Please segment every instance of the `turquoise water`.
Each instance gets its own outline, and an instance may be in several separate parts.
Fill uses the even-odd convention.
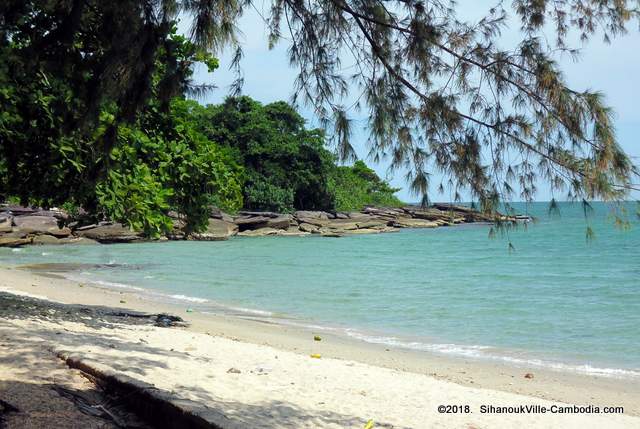
[[[580,205],[562,204],[560,217],[548,217],[546,203],[517,207],[539,218],[538,222],[510,233],[510,237],[488,238],[489,226],[482,225],[422,230],[406,230],[391,234],[354,236],[337,239],[313,237],[236,238],[225,242],[176,242],[99,246],[30,247],[14,251],[0,248],[0,264],[61,263],[114,264],[107,267],[86,267],[68,275],[96,281],[108,287],[141,287],[200,311],[219,311],[224,308],[242,315],[276,318],[286,323],[324,326],[369,341],[431,351],[552,366],[564,369],[640,376],[640,225],[634,217],[630,231],[615,229],[604,204],[596,204],[591,221],[596,237],[588,244],[585,237],[586,223]],[[514,244],[515,251],[508,251],[508,240]]]

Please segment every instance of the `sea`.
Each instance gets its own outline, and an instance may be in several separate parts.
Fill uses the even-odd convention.
[[[496,231],[488,224],[471,224],[433,229],[407,229],[394,233],[327,238],[319,237],[236,237],[224,242],[195,242],[181,241],[85,246],[33,246],[16,249],[0,248],[0,265],[25,266],[104,287],[145,294],[150,299],[174,302],[191,311],[225,314],[329,331],[373,343],[439,354],[613,377],[640,377],[640,225],[637,202],[624,203],[628,225],[615,224],[615,206],[594,202],[590,211],[578,203],[559,203],[558,210],[549,211],[549,203],[513,203],[515,211],[532,216],[534,221],[520,224],[517,228]]]

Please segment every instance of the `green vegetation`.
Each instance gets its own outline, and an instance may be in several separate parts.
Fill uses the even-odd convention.
[[[232,67],[242,58],[237,25],[244,12],[256,6],[252,0],[122,0],[6,0],[0,3],[0,193],[46,206],[68,202],[127,220],[150,232],[167,228],[167,217],[156,216],[171,207],[188,215],[191,228],[200,228],[206,200],[236,208],[238,185],[247,207],[289,210],[294,207],[326,208],[336,204],[354,207],[367,198],[342,198],[330,185],[356,182],[327,171],[327,159],[317,147],[322,139],[315,130],[305,130],[285,105],[257,107],[246,100],[234,100],[231,105],[208,109],[204,116],[238,113],[223,129],[249,133],[249,141],[202,127],[199,121],[187,131],[172,116],[175,100],[208,89],[190,82],[192,64],[199,61],[214,69],[218,61],[209,54],[229,47],[235,51]],[[308,102],[336,145],[340,163],[353,160],[350,113],[359,110],[368,112],[372,156],[388,156],[393,167],[405,170],[410,189],[426,197],[431,171],[441,172],[457,197],[465,192],[488,210],[511,198],[533,199],[541,181],[571,199],[624,199],[637,185],[638,170],[617,143],[613,114],[598,91],[570,89],[559,66],[559,52],[574,52],[568,45],[576,33],[584,43],[597,33],[608,39],[625,33],[640,16],[634,2],[590,0],[525,2],[521,0],[491,8],[480,20],[462,21],[456,12],[463,6],[447,2],[330,0],[325,2],[273,0],[262,6],[268,10],[266,44],[289,43],[289,61],[299,72],[293,89],[296,99]],[[504,27],[515,20],[521,29],[520,36],[502,48]],[[175,21],[182,16],[192,22],[189,41],[175,34]],[[258,134],[274,126],[285,126],[285,136]],[[139,156],[150,148],[170,152],[166,157]],[[355,89],[361,92],[353,106],[344,99]],[[169,160],[185,165],[156,170]],[[549,26],[553,22],[554,37],[541,37]],[[227,163],[230,156],[247,171]],[[287,166],[283,154],[292,157],[294,166]],[[241,74],[233,87],[240,90]],[[367,64],[355,68],[346,64]]]
[[[320,130],[307,130],[304,126],[304,119],[290,106],[284,102],[277,102],[264,106],[248,97],[227,98],[223,105],[206,107],[199,116],[203,133],[210,139],[220,145],[230,148],[236,155],[237,161],[245,167],[246,179],[244,190],[244,207],[251,209],[285,212],[296,209],[319,210],[333,210],[335,206],[329,187],[329,178],[334,166],[334,157],[325,147],[324,133]]]
[[[57,10],[42,6],[42,16],[29,16],[25,22],[15,21],[8,37],[6,22],[0,54],[4,60],[0,65],[0,196],[27,204],[65,207],[75,214],[80,206],[96,217],[120,221],[150,236],[157,236],[172,230],[173,224],[168,212],[175,211],[183,217],[186,233],[203,230],[212,205],[231,212],[244,208],[287,212],[297,209],[322,210],[340,209],[342,196],[350,193],[349,210],[379,200],[377,193],[393,191],[380,186],[377,176],[369,176],[375,182],[344,180],[350,191],[342,191],[340,178],[351,169],[335,166],[335,157],[326,149],[323,130],[306,130],[304,120],[288,103],[278,102],[264,106],[248,97],[229,98],[221,105],[202,106],[186,97],[195,90],[207,90],[190,84],[194,63],[204,63],[212,73],[218,66],[218,60],[175,31],[175,25],[170,25],[160,45],[154,50],[153,71],[133,107],[116,92],[111,93],[100,86],[122,84],[111,80],[104,82],[94,63],[86,60],[89,54],[98,62],[109,41],[81,34],[72,46],[59,39],[45,55],[35,48],[46,42],[48,31],[64,23],[64,17],[55,15]],[[105,91],[96,99],[92,91]],[[89,11],[86,20],[96,18]],[[28,31],[33,24],[38,31]],[[86,115],[95,110],[95,117]]]
[[[177,98],[172,101],[169,115],[158,114],[159,123],[148,119],[135,128],[119,127],[118,144],[110,153],[110,167],[107,176],[96,185],[96,193],[98,206],[108,218],[125,222],[135,229],[144,231],[151,236],[171,230],[172,224],[167,214],[171,208],[185,216],[186,232],[197,231],[206,223],[209,213],[209,206],[213,204],[227,210],[234,211],[242,207],[242,191],[243,169],[234,161],[229,152],[209,140],[196,129],[191,110],[198,107],[197,103]]]
[[[391,188],[387,182],[381,180],[373,170],[367,167],[365,163],[361,161],[356,161],[352,167],[342,166],[336,168],[331,177],[331,185],[335,198],[335,205],[338,211],[356,211],[367,205],[382,207],[394,207],[401,206],[402,202],[393,194],[400,189]]]
[[[211,203],[232,211],[241,207],[287,211],[295,209],[353,209],[365,204],[397,205],[391,189],[361,166],[335,168],[335,162],[353,161],[349,111],[368,108],[371,151],[374,157],[388,155],[393,167],[405,169],[411,190],[426,196],[431,171],[441,171],[457,196],[466,191],[487,211],[514,197],[531,200],[542,181],[573,199],[623,199],[634,189],[638,170],[617,143],[611,112],[598,92],[569,89],[556,62],[558,47],[565,51],[571,29],[579,31],[583,40],[603,30],[607,37],[621,34],[640,13],[623,1],[608,9],[597,0],[578,0],[574,3],[539,1],[534,9],[515,2],[513,9],[494,8],[477,23],[457,20],[455,7],[436,2],[426,9],[421,1],[362,2],[353,0],[319,2],[273,1],[268,24],[270,45],[282,42],[281,28],[285,20],[290,37],[289,60],[300,72],[293,86],[296,97],[309,103],[338,149],[338,161],[324,148],[325,133],[306,129],[300,116],[287,103],[260,104],[246,97],[232,98],[219,106],[202,107],[187,99],[210,88],[191,83],[193,64],[202,63],[212,72],[219,64],[212,54],[226,47],[238,48],[232,66],[240,59],[236,24],[251,1],[157,0],[145,1],[7,0],[0,3],[0,195],[43,206],[66,204],[123,221],[154,236],[170,228],[169,210],[183,214],[189,231],[201,230]],[[522,22],[522,40],[509,50],[499,48],[509,11]],[[193,23],[190,39],[175,34],[178,16],[188,17]],[[556,46],[539,38],[545,22],[556,22]],[[353,87],[363,90],[352,110],[343,105],[344,99]],[[368,67],[343,67],[347,62]]]
[[[136,108],[132,117],[125,120],[120,98],[107,96],[98,106],[78,93],[93,75],[84,60],[85,42],[93,49],[99,49],[83,39],[77,46],[66,48],[66,55],[79,55],[69,60],[78,62],[64,70],[44,70],[64,65],[38,58],[42,63],[38,72],[30,74],[32,65],[25,57],[45,35],[34,34],[18,25],[10,41],[2,46],[3,63],[0,67],[0,101],[3,108],[0,120],[0,194],[19,197],[20,202],[46,206],[84,207],[96,216],[121,221],[151,236],[156,236],[173,228],[167,212],[174,210],[184,215],[187,232],[199,230],[205,225],[212,204],[231,211],[241,208],[244,171],[234,160],[229,150],[214,143],[198,131],[192,111],[200,105],[183,97],[189,92],[193,63],[204,63],[212,72],[218,65],[217,59],[176,33],[173,25],[161,47],[155,51],[154,72],[148,85],[144,104]],[[99,109],[97,120],[86,122],[81,117],[89,109]],[[77,66],[83,76],[76,76]]]

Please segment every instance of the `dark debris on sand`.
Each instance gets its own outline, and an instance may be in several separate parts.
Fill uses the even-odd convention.
[[[24,296],[20,296],[0,291],[0,318],[7,319],[14,319],[37,318],[52,321],[68,321],[80,323],[93,328],[111,327],[115,324],[144,325],[153,325],[161,327],[183,327],[188,325],[181,317],[167,314],[151,314],[133,311],[116,309],[102,306],[95,306],[64,304]]]

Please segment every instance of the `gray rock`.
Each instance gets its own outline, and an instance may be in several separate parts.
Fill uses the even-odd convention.
[[[84,237],[69,237],[60,239],[59,238],[60,244],[79,245],[98,245],[99,243],[98,241],[94,240]]]
[[[239,211],[238,214],[242,216],[257,216],[275,218],[282,216],[282,214],[273,212],[247,211]]]
[[[32,244],[37,245],[55,245],[62,244],[60,239],[50,235],[40,235],[33,237]]]
[[[391,226],[398,228],[435,228],[439,226],[438,222],[431,221],[423,219],[400,218],[393,222]]]
[[[305,223],[317,226],[318,227],[322,227],[327,225],[330,221],[327,217],[327,219],[316,218],[304,217],[296,217],[296,221],[297,220],[299,224]]]
[[[329,221],[325,226],[332,229],[349,230],[354,230],[359,228],[358,223],[351,219],[334,219]]]
[[[213,218],[208,220],[207,228],[205,232],[201,233],[192,234],[191,238],[196,240],[211,241],[216,241],[227,240],[228,238],[237,234],[239,229],[237,224],[218,219]]]
[[[351,219],[366,219],[370,218],[370,215],[364,213],[358,212],[350,212],[346,215]]]
[[[322,229],[320,231],[320,234],[322,237],[339,238],[344,236],[345,235],[334,230]]]
[[[95,228],[99,225],[95,224],[89,224],[91,225],[86,225],[79,227],[74,228],[75,231],[83,231]]]
[[[18,247],[23,245],[30,244],[32,240],[32,238],[21,232],[11,232],[13,233],[0,234],[0,247]]]
[[[58,226],[58,222],[55,217],[32,215],[14,217],[13,223],[19,230],[28,234],[47,234],[59,237],[66,237],[71,234],[71,230],[66,227],[61,228]]]
[[[359,229],[347,231],[347,233],[352,234],[377,234],[381,232],[383,230],[379,229],[367,228],[361,228],[363,229]]]
[[[284,230],[280,231],[279,235],[286,236],[305,236],[310,235],[310,232],[306,232],[301,230],[296,226],[292,227],[291,227],[286,230]]]
[[[238,225],[241,231],[248,229],[255,229],[260,228],[266,226],[267,222],[271,219],[270,217],[260,216],[240,216],[234,218],[234,223]]]
[[[264,228],[260,228],[253,230],[246,230],[238,233],[238,236],[253,237],[267,236],[274,235],[281,235],[282,231],[277,229],[266,227],[262,227]]]
[[[278,217],[269,219],[266,223],[266,227],[278,229],[288,229],[292,222],[292,216],[286,214]]]
[[[217,208],[213,207],[212,207],[210,211],[210,216],[208,217],[215,219],[223,220],[227,222],[233,222],[233,217]]]
[[[296,211],[293,216],[299,219],[301,218],[310,219],[315,219],[326,220],[334,216],[326,212],[320,211]]]
[[[57,238],[53,236],[49,235],[40,235],[33,237],[32,244],[37,245],[94,245],[99,244],[97,241],[83,237],[73,237]]]
[[[142,238],[140,234],[119,223],[114,223],[110,225],[102,225],[97,227],[76,232],[77,236],[88,238],[103,243],[120,243],[136,241]]]
[[[300,223],[298,229],[304,232],[311,233],[317,232],[319,229],[319,227],[315,225],[307,223]]]
[[[12,230],[12,221],[13,217],[7,214],[3,214],[1,215],[0,216],[0,233],[4,233],[11,232]]]
[[[357,222],[358,229],[384,228],[388,225],[389,221],[382,219],[377,219],[373,218],[371,219]]]

